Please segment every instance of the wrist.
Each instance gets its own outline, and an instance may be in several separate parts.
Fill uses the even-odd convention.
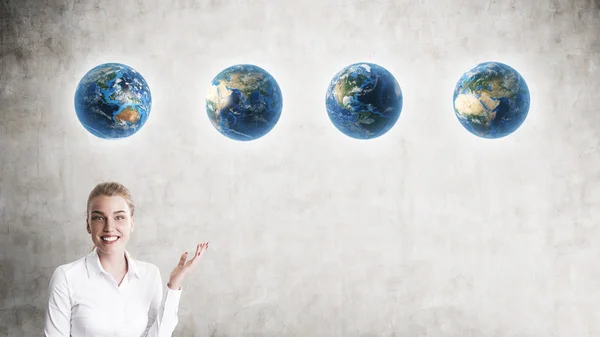
[[[168,288],[172,290],[180,290],[182,289],[181,284],[179,284],[168,282],[170,283],[167,283]]]

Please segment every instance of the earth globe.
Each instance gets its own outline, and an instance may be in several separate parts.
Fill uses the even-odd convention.
[[[399,118],[402,108],[403,98],[400,86],[392,74],[384,68],[378,65],[370,63],[356,63],[344,68],[334,76],[329,85],[326,94],[326,108],[331,121],[337,129],[347,136],[358,139],[371,139],[381,136],[389,131],[395,124]]]
[[[242,64],[229,67],[220,72],[213,80],[206,99],[206,108],[209,119],[213,126],[223,135],[231,139],[239,141],[251,141],[262,137],[272,130],[280,118],[283,103],[281,91],[275,79],[266,71],[258,66],[246,64]]]
[[[148,85],[143,77],[136,71],[127,65],[116,63],[106,63],[95,67],[85,74],[78,84],[75,95],[75,108],[78,119],[85,129],[95,136],[105,139],[116,139],[131,136],[141,129],[148,119],[151,108],[151,94]]]
[[[530,104],[530,95],[528,87],[524,79],[516,70],[505,64],[497,62],[486,62],[480,64],[463,74],[456,85],[453,96],[454,112],[462,126],[471,133],[482,138],[502,138],[514,132],[520,127],[527,117]]]

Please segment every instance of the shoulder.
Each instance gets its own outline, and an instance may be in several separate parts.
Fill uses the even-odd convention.
[[[137,272],[143,277],[153,277],[160,276],[160,272],[159,268],[155,265],[149,262],[137,260],[138,259],[132,259],[132,260],[135,264],[136,269],[137,267]]]
[[[51,287],[66,287],[70,281],[79,278],[81,274],[86,275],[85,256],[75,261],[61,265],[55,268],[50,283]]]
[[[86,257],[85,256],[75,261],[58,266],[54,271],[54,275],[57,276],[62,276],[66,277],[75,274],[86,271],[85,266]]]

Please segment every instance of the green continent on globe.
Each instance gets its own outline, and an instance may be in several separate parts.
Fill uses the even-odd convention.
[[[367,92],[370,89],[366,88],[362,88],[363,83],[367,82],[368,77],[362,74],[357,74],[354,76],[350,76],[353,71],[353,68],[347,68],[339,77],[339,81],[335,85],[333,89],[338,103],[340,107],[345,108],[345,105],[349,103],[349,99],[343,100],[346,98],[350,98],[355,94],[361,91]],[[366,110],[365,113],[369,113]],[[376,86],[372,86],[373,88]]]
[[[210,110],[217,116],[223,108],[227,105],[230,96],[233,92],[232,88],[238,89],[245,97],[250,97],[251,93],[255,91],[263,95],[267,94],[270,83],[264,74],[260,73],[245,73],[241,70],[237,70],[228,73],[226,78],[218,80],[218,85],[212,85],[209,91],[207,102],[210,106]]]

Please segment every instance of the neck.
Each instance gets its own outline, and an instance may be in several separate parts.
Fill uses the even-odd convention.
[[[97,252],[99,257],[100,262],[104,270],[110,274],[123,272],[123,273],[127,271],[127,261],[125,257],[125,251],[117,252],[110,254],[106,254],[98,250]]]

